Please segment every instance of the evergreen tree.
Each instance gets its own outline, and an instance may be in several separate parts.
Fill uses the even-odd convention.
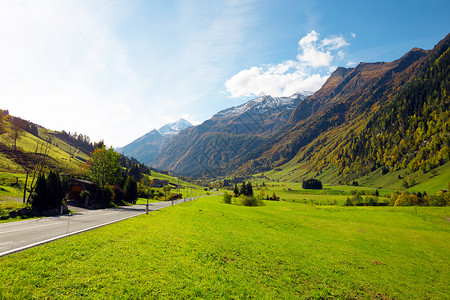
[[[47,185],[46,180],[44,174],[39,174],[37,180],[35,189],[32,195],[32,208],[35,209],[43,209],[47,208],[48,204],[47,203]]]
[[[239,190],[237,186],[237,184],[235,184],[233,193],[235,196],[239,196]]]
[[[249,181],[246,186],[246,194],[244,195],[249,196],[253,196],[253,191],[252,186],[250,181]]]
[[[239,193],[241,195],[246,195],[246,186],[247,188],[245,181],[244,181],[241,186]]]
[[[302,184],[302,188],[305,189],[322,189],[322,185],[321,181],[320,181],[316,179],[307,179],[309,180],[304,180]]]
[[[129,176],[126,181],[124,189],[125,189],[125,198],[127,202],[135,204],[138,197],[137,183],[133,176]]]
[[[52,208],[56,208],[61,206],[63,197],[63,193],[61,181],[58,173],[51,170],[48,176],[46,181],[47,191],[47,200],[48,206]]]

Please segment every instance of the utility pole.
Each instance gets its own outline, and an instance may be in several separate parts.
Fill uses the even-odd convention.
[[[147,216],[148,215],[148,211],[149,197],[149,196],[147,191],[147,196],[146,211]]]

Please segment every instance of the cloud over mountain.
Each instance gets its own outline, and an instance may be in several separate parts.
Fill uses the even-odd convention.
[[[295,60],[287,60],[278,64],[267,64],[240,71],[225,83],[226,88],[233,98],[244,96],[248,97],[253,96],[270,95],[275,96],[288,96],[298,92],[313,92],[320,88],[335,68],[332,64],[334,60],[338,59],[342,60],[345,54],[342,49],[350,44],[345,40],[343,36],[332,36],[321,39],[320,34],[313,30],[298,41],[298,54]]]

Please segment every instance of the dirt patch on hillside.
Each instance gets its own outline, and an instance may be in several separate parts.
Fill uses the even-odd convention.
[[[20,197],[4,196],[0,198],[0,201],[9,201],[21,203],[23,200],[24,199]]]

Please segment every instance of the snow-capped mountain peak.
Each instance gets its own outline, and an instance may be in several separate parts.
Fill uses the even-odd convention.
[[[296,104],[311,94],[307,93],[302,94],[298,93],[288,97],[273,97],[269,95],[262,96],[255,99],[249,101],[241,105],[223,110],[217,113],[214,117],[220,118],[225,117],[231,117],[235,115],[239,115],[246,112],[253,113],[265,113],[270,110],[283,109],[294,109]]]
[[[186,120],[182,118],[175,122],[167,124],[158,129],[158,131],[161,135],[174,134],[178,133],[183,130],[185,129],[193,126],[191,123]]]

